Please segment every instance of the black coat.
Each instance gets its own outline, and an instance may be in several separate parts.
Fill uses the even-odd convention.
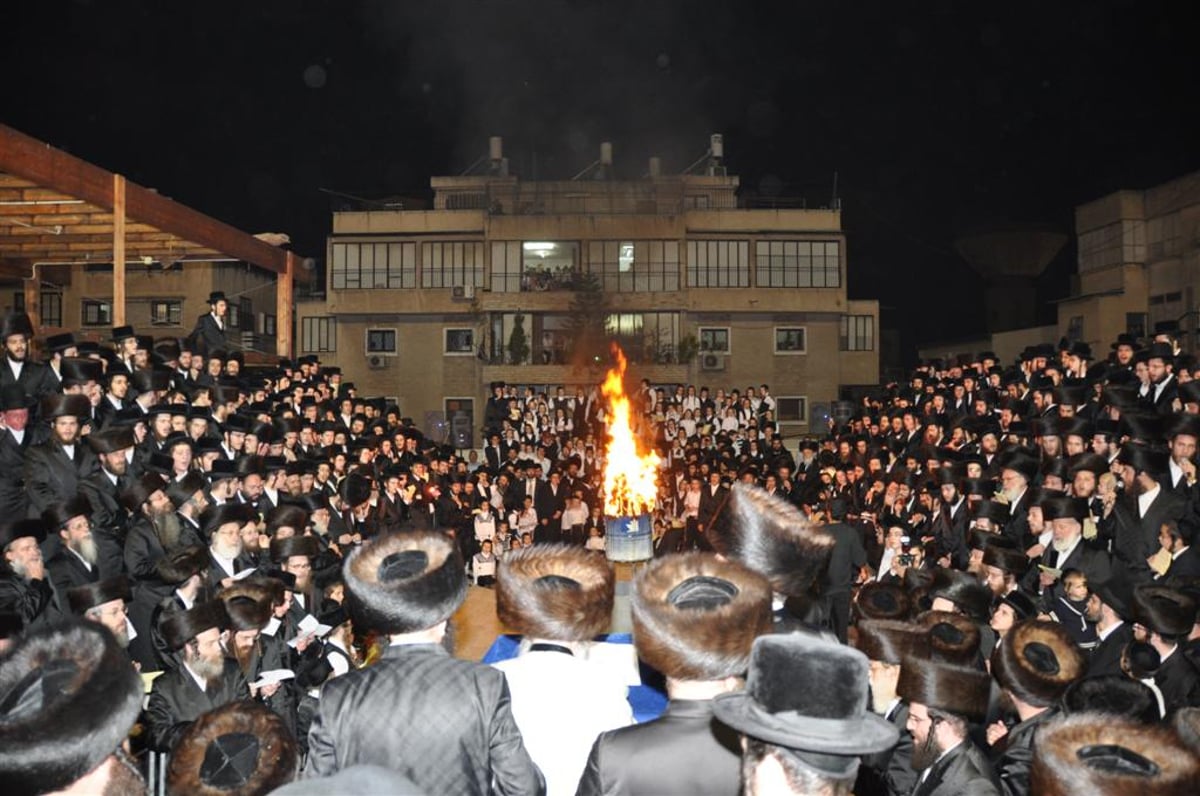
[[[715,719],[710,700],[671,700],[662,716],[652,721],[603,733],[596,739],[577,790],[577,796],[616,796],[620,794],[654,794],[658,796],[706,794],[734,796],[740,793],[740,768],[741,748],[738,733]]]
[[[15,384],[21,387],[27,398],[38,399],[47,394],[58,391],[58,386],[49,367],[38,362],[25,361],[19,378],[14,379],[11,367],[6,356],[0,356],[0,388]],[[36,414],[36,408],[31,413],[31,420]]]
[[[226,339],[225,332],[217,323],[210,312],[198,317],[192,334],[196,353],[206,356],[213,351],[226,349]],[[224,320],[226,327],[228,326],[228,320]]]
[[[1123,675],[1120,664],[1122,652],[1129,643],[1133,641],[1133,633],[1131,624],[1123,622],[1092,650],[1086,677],[1096,677],[1110,675]]]
[[[1162,664],[1154,676],[1155,683],[1162,692],[1165,710],[1168,716],[1180,708],[1200,706],[1200,673],[1186,655],[1182,643]]]
[[[995,774],[984,753],[970,741],[966,740],[932,765],[927,776],[912,791],[913,796],[998,796],[1001,791]]]
[[[1137,496],[1125,495],[1117,501],[1106,525],[1112,534],[1114,558],[1127,568],[1127,579],[1134,584],[1146,582],[1153,577],[1146,560],[1160,549],[1158,535],[1163,523],[1168,520],[1182,521],[1188,509],[1188,499],[1181,494],[1171,491],[1168,485],[1163,484],[1159,493],[1148,508],[1144,517],[1139,517]]]
[[[20,616],[25,627],[46,625],[55,622],[62,616],[55,603],[55,596],[50,579],[27,580],[16,575],[6,564],[0,564],[0,611],[13,613]]]
[[[188,671],[182,666],[165,673],[154,680],[145,713],[151,747],[159,751],[170,751],[190,725],[203,713],[234,701],[249,699],[250,695],[247,682],[236,662],[226,659],[222,676],[217,684],[203,691]]]
[[[1188,546],[1178,557],[1173,560],[1163,578],[1181,577],[1192,578],[1200,577],[1200,550],[1193,546]]]
[[[822,587],[822,594],[834,594],[848,591],[856,579],[861,568],[867,564],[866,553],[859,530],[849,525],[838,522],[824,526],[822,530],[834,537],[835,541],[830,557]]]
[[[907,796],[912,790],[918,775],[912,768],[913,739],[906,726],[909,714],[908,704],[901,700],[885,718],[899,729],[899,740],[891,750],[864,757],[853,792],[858,796]]]
[[[57,441],[50,440],[42,444],[30,447],[25,454],[24,481],[29,497],[28,517],[38,517],[52,504],[67,502],[77,496],[80,482],[95,474],[98,468],[98,460],[86,442],[79,440],[74,444],[74,456],[70,457]]]
[[[1058,709],[1051,708],[1018,724],[1010,730],[1006,737],[1002,753],[994,760],[996,773],[1005,796],[1028,796],[1030,792],[1030,778],[1034,749],[1035,735],[1042,726],[1058,716]]]
[[[46,563],[46,569],[57,596],[59,607],[63,613],[70,613],[67,591],[72,588],[100,581],[98,566],[94,566],[89,570],[78,556],[64,548]]]
[[[28,495],[25,489],[24,474],[25,455],[33,440],[32,429],[27,428],[23,441],[19,444],[8,429],[0,429],[0,517],[23,518],[27,516],[29,503]]]
[[[413,780],[422,792],[433,794],[536,794],[545,791],[541,775],[527,753],[511,711],[509,691],[503,673],[489,666],[451,657],[440,645],[390,645],[376,665],[350,672],[325,683],[310,731],[306,776],[326,776],[353,765],[376,764],[396,770]]]

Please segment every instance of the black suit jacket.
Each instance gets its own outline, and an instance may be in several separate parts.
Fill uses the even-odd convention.
[[[1178,557],[1173,560],[1163,578],[1180,577],[1186,577],[1191,578],[1200,577],[1200,551],[1194,546],[1188,546]]]
[[[908,704],[901,701],[885,718],[899,729],[899,740],[891,750],[864,757],[853,792],[857,796],[907,796],[912,790],[918,775],[911,767],[913,744],[911,733],[906,728],[909,712]]]
[[[1096,677],[1110,675],[1123,675],[1120,665],[1121,655],[1124,649],[1133,639],[1132,626],[1128,623],[1123,623],[1114,630],[1092,650],[1086,677]]]
[[[1001,792],[997,778],[983,752],[967,739],[931,766],[928,776],[916,786],[912,792],[913,796],[997,796]]]
[[[671,700],[662,716],[649,722],[602,733],[594,744],[577,790],[577,796],[610,796],[644,794],[692,796],[696,794],[740,794],[740,740],[737,732],[715,719],[710,700]]]
[[[21,387],[27,398],[39,399],[46,394],[57,392],[58,386],[49,367],[43,364],[26,360],[22,368],[20,378],[14,379],[11,367],[6,356],[0,356],[0,387],[9,386],[15,384]],[[31,411],[31,421],[36,415],[36,408]]]
[[[33,429],[27,427],[23,441],[19,444],[8,429],[0,429],[0,517],[23,518],[27,517],[29,500],[25,489],[24,472],[25,455],[33,440]]]
[[[159,751],[171,751],[185,731],[201,714],[231,702],[248,699],[250,695],[247,682],[236,662],[226,659],[222,676],[216,684],[203,691],[188,671],[182,666],[160,676],[153,683],[145,714],[149,731],[150,746]]]
[[[198,317],[193,332],[194,343],[196,352],[206,356],[213,351],[226,348],[226,342],[225,331],[220,328],[210,312]],[[228,325],[227,319],[224,324]]]
[[[1155,682],[1163,694],[1164,706],[1168,716],[1180,708],[1200,706],[1200,673],[1186,655],[1182,643],[1162,664],[1154,676]]]
[[[326,776],[353,765],[375,764],[396,770],[410,778],[423,793],[471,796],[490,794],[535,794],[544,791],[542,777],[526,751],[511,711],[509,691],[503,673],[489,666],[451,657],[440,645],[389,645],[378,664],[326,681],[310,731],[306,776]]]
[[[98,468],[98,460],[86,442],[80,440],[74,444],[74,458],[68,457],[62,446],[56,441],[50,441],[28,448],[25,458],[24,479],[29,498],[29,517],[39,517],[51,504],[67,502],[78,495],[80,482],[94,474]]]
[[[1039,714],[1021,722],[1011,729],[1005,738],[1006,742],[1002,752],[994,759],[996,773],[999,779],[1003,792],[1006,796],[1025,796],[1030,793],[1030,779],[1036,733],[1045,724],[1058,716],[1059,712],[1056,708],[1051,708]]]
[[[70,611],[67,594],[68,589],[100,581],[98,564],[89,570],[78,556],[66,549],[61,550],[47,562],[46,569],[57,596],[60,608],[65,614]]]
[[[1153,577],[1146,560],[1160,549],[1158,537],[1162,524],[1167,520],[1181,521],[1188,509],[1188,499],[1181,494],[1173,491],[1164,482],[1159,493],[1147,509],[1144,517],[1139,517],[1137,497],[1130,495],[1122,496],[1115,505],[1110,520],[1113,539],[1113,551],[1115,559],[1126,567],[1128,580],[1134,584],[1148,581]]]

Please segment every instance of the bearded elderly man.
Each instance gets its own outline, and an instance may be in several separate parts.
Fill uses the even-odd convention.
[[[1045,550],[1026,573],[1023,586],[1029,593],[1041,595],[1044,605],[1049,606],[1062,595],[1061,573],[1069,569],[1082,571],[1089,582],[1102,582],[1110,579],[1112,567],[1107,550],[1090,547],[1082,537],[1083,523],[1089,513],[1087,500],[1063,496],[1042,499],[1041,504],[1042,517],[1048,527],[1041,537]]]
[[[97,541],[93,534],[89,517],[91,510],[87,500],[81,497],[76,497],[70,501],[52,506],[43,512],[42,519],[49,532],[58,534],[62,544],[58,552],[47,561],[46,566],[59,601],[60,608],[65,608],[64,599],[69,589],[97,582],[101,579],[99,564],[100,554]],[[119,560],[120,552],[118,548],[117,553]]]
[[[61,618],[61,613],[55,602],[53,588],[45,570],[40,545],[48,533],[42,520],[20,520],[0,526],[0,547],[3,551],[4,561],[0,569],[0,613],[14,614],[20,617],[25,628],[45,626]]]

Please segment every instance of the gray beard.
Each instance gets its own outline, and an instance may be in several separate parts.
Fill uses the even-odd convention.
[[[181,533],[181,526],[179,518],[172,511],[150,517],[152,526],[159,541],[167,552],[173,552],[178,546]]]
[[[224,669],[224,660],[220,659],[213,661],[206,658],[198,657],[187,662],[189,667],[209,685],[214,685],[220,680]]]
[[[88,564],[92,566],[96,566],[98,559],[98,549],[95,541],[93,537],[90,536],[78,542],[76,546],[71,548],[75,553]]]
[[[228,559],[235,559],[242,553],[243,548],[240,543],[233,545],[227,545],[222,542],[213,542],[213,551],[220,557]]]
[[[1061,541],[1057,540],[1052,540],[1052,547],[1058,554],[1064,554],[1068,552],[1074,544],[1077,538],[1072,538],[1070,539]]]
[[[9,561],[9,565],[16,576],[22,580],[27,581],[28,579],[27,568],[24,562],[19,560],[15,560]]]

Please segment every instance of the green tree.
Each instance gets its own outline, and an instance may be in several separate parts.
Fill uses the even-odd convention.
[[[570,360],[575,367],[591,367],[608,359],[609,337],[606,328],[606,321],[610,311],[600,278],[594,272],[575,273],[573,282],[574,294],[569,306],[570,317],[566,331]]]
[[[508,342],[509,364],[518,365],[525,363],[530,353],[530,349],[524,327],[524,314],[517,314],[514,318],[514,324]]]

